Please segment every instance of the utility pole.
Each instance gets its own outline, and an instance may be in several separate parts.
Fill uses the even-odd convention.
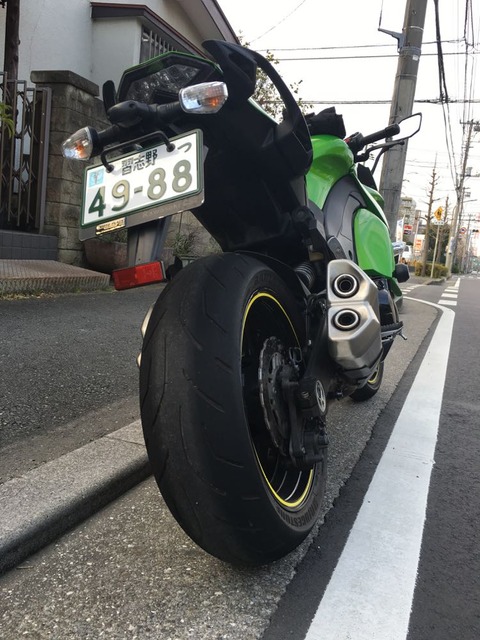
[[[427,0],[407,0],[404,22],[402,33],[398,33],[379,28],[379,30],[395,37],[398,42],[399,57],[390,113],[390,124],[395,123],[412,114],[417,79],[418,67],[420,59]],[[385,201],[385,213],[389,225],[391,238],[395,239],[396,225],[407,150],[407,141],[405,144],[395,146],[387,151],[384,157],[380,182],[380,189]]]
[[[466,174],[467,165],[474,125],[478,126],[480,122],[472,120],[468,122],[462,122],[463,125],[468,125],[465,147],[463,153],[463,159],[460,177],[456,187],[456,193],[457,201],[454,210],[452,223],[447,248],[446,266],[450,275],[455,260],[457,248],[458,232],[463,211],[464,191],[465,193],[464,185]]]

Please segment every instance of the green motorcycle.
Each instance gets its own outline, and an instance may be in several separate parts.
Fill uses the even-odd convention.
[[[374,149],[383,152],[405,140],[397,123],[367,137],[357,133],[346,140],[341,119],[332,109],[305,119],[286,85],[271,64],[258,53],[226,42],[206,41],[206,58],[172,52],[125,71],[117,92],[109,81],[104,87],[104,102],[111,126],[102,132],[86,127],[64,142],[64,155],[76,159],[101,158],[100,164],[86,168],[80,235],[82,239],[127,228],[130,266],[113,274],[119,289],[164,279],[160,258],[171,214],[190,210],[223,250],[178,268],[145,318],[140,363],[140,407],[146,446],[155,477],[166,504],[184,531],[208,553],[233,564],[256,565],[271,562],[290,552],[308,535],[318,518],[325,490],[328,443],[327,413],[330,400],[348,397],[364,402],[380,389],[385,359],[396,336],[403,330],[396,306],[402,295],[397,283],[408,279],[408,268],[395,262],[381,197],[368,170],[359,163]],[[271,78],[284,102],[284,119],[278,124],[253,101],[258,66]]]

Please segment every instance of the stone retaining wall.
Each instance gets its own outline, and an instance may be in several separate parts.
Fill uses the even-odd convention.
[[[84,254],[82,244],[79,240],[79,220],[81,201],[81,181],[86,164],[66,159],[62,156],[61,145],[64,140],[77,130],[88,125],[101,129],[107,125],[102,102],[99,98],[99,87],[92,82],[70,71],[32,71],[31,80],[39,87],[50,87],[52,91],[52,114],[51,118],[44,233],[58,236],[58,259],[62,262],[75,265],[84,265]]]

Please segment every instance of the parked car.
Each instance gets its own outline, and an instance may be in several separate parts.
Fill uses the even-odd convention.
[[[408,265],[412,264],[414,260],[414,256],[412,246],[409,245],[405,245],[405,247],[402,253],[402,255],[401,262]]]

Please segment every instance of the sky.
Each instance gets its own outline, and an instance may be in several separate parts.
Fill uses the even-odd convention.
[[[255,49],[263,53],[268,49],[280,60],[277,69],[289,85],[301,81],[300,96],[307,102],[324,101],[328,104],[314,105],[314,111],[333,105],[344,118],[347,134],[359,131],[365,134],[381,129],[388,123],[398,59],[396,38],[378,31],[380,20],[382,28],[396,32],[402,32],[406,0],[337,0],[333,2],[321,0],[218,0],[232,27]],[[456,201],[454,177],[461,167],[463,122],[467,120],[480,120],[480,103],[451,103],[445,113],[440,104],[415,103],[413,112],[421,111],[423,115],[422,129],[409,143],[402,195],[412,197],[424,215],[428,208],[428,192],[435,164],[438,181],[435,191],[435,207],[444,206],[448,195],[451,212]],[[464,34],[465,0],[439,0],[441,37],[443,43],[446,83],[450,99],[463,99],[466,74],[472,98],[480,99],[480,73],[476,55],[465,56]],[[435,43],[436,36],[433,0],[428,0],[416,94],[418,100],[436,99],[439,95],[438,67]],[[470,192],[465,205],[465,217],[475,217],[480,211],[480,131],[473,134],[467,165],[479,176],[466,179],[465,186]],[[473,23],[475,34],[475,51],[479,52],[480,24],[480,3],[473,0]],[[450,156],[447,149],[446,119],[451,122],[452,140]],[[379,100],[387,103],[375,105],[361,103],[370,100]],[[358,104],[338,104],[342,101],[352,101]],[[380,166],[375,175],[378,181],[380,177]]]

